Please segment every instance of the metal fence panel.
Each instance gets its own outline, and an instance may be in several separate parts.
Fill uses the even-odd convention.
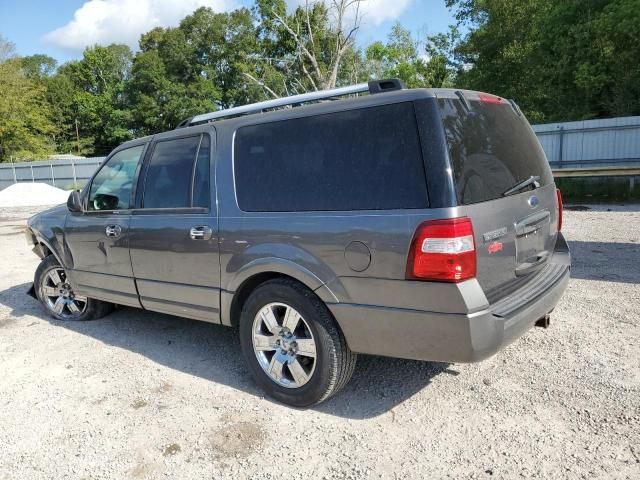
[[[555,168],[570,167],[574,168],[579,167],[634,165],[640,164],[640,116],[606,119],[536,125],[533,128],[543,147],[550,163]]]
[[[0,164],[0,190],[1,190],[16,182],[40,182],[49,184],[58,188],[71,189],[75,186],[83,185],[93,174],[105,157],[95,157],[93,158],[61,159],[55,160]]]

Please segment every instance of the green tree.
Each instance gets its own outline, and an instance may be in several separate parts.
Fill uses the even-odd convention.
[[[291,12],[287,11],[284,0],[257,0],[254,10],[258,24],[259,50],[248,60],[248,71],[244,74],[253,84],[261,87],[267,96],[276,97],[315,90],[332,88],[339,84],[352,83],[362,77],[362,57],[355,44],[356,35],[361,23],[360,5],[363,0],[338,0],[330,2],[306,1]]]
[[[640,57],[640,3],[636,0],[568,0],[560,2],[549,0],[525,0],[518,2],[507,0],[448,0],[449,6],[455,9],[458,20],[471,29],[456,50],[456,55],[465,68],[460,70],[458,80],[460,86],[487,91],[516,100],[532,121],[558,121],[640,114],[640,68],[636,59]]]
[[[256,29],[251,11],[247,9],[239,9],[229,13],[214,13],[210,8],[200,8],[182,20],[177,28],[157,28],[143,35],[140,41],[141,52],[135,58],[132,70],[132,77],[127,89],[132,107],[133,123],[137,133],[153,133],[175,127],[182,120],[196,114],[251,102],[261,95],[260,89],[248,83],[243,73],[247,68],[247,63],[257,48]]]
[[[365,53],[367,70],[371,78],[401,78],[409,88],[444,87],[452,85],[454,72],[452,65],[451,49],[457,39],[457,30],[453,29],[447,34],[441,34],[427,37],[424,44],[414,38],[408,30],[402,27],[400,23],[396,23],[392,28],[386,43],[375,42],[368,46]]]
[[[45,95],[45,87],[27,77],[22,67],[22,60],[15,56],[12,44],[0,37],[0,161],[21,160],[40,158],[53,152],[53,143],[51,138],[54,128],[51,118],[51,113]]]
[[[32,80],[40,81],[50,77],[54,74],[57,67],[57,61],[53,58],[49,56],[41,54],[30,55],[32,56],[21,57],[21,66],[25,75]]]
[[[112,44],[106,47],[96,45],[85,49],[82,60],[70,62],[60,67],[56,76],[51,79],[50,99],[56,102],[56,112],[62,115],[59,120],[65,133],[65,144],[73,143],[76,132],[76,125],[86,153],[93,154],[105,154],[124,141],[134,138],[130,128],[131,120],[130,106],[125,90],[129,80],[133,55],[130,49],[125,45]]]
[[[435,87],[450,88],[455,86],[457,79],[457,73],[463,67],[457,60],[455,53],[455,49],[460,42],[461,36],[458,28],[454,26],[450,26],[448,32],[427,36],[425,44],[425,49],[428,60],[428,77],[430,82],[430,86]]]
[[[241,8],[228,13],[216,13],[206,8],[201,8],[182,20],[179,27],[186,40],[193,47],[191,60],[194,70],[194,79],[198,80],[203,78],[211,82],[220,95],[212,99],[221,107],[226,108],[255,100],[254,92],[247,88],[247,81],[243,74],[247,65],[255,55],[258,47],[255,19],[249,9]]]
[[[545,19],[540,26],[540,51],[537,57],[542,65],[542,81],[551,88],[542,107],[550,120],[556,120],[619,116],[640,114],[640,66],[637,60],[640,56],[640,0],[596,0],[582,1],[572,0],[554,3],[549,9]]]
[[[466,0],[448,3],[458,4],[458,18],[472,28],[456,51],[465,67],[458,75],[458,85],[470,89],[486,91],[506,97],[515,99],[528,116],[531,121],[542,121],[545,115],[540,106],[539,98],[547,94],[547,87],[541,84],[538,56],[540,17],[544,17],[552,0],[525,0],[518,2],[503,0],[489,0],[483,1]]]

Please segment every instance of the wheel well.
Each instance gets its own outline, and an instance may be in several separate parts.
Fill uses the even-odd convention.
[[[274,272],[262,272],[264,273],[257,274],[244,281],[236,291],[233,298],[230,310],[230,318],[232,326],[238,326],[241,311],[245,302],[249,296],[257,287],[266,282],[278,278],[282,278],[294,281],[308,288],[306,285],[293,277],[285,274]]]
[[[41,258],[43,259],[50,255],[54,254],[53,253],[45,243],[41,242],[38,242],[35,244],[38,249],[39,247],[42,256]]]

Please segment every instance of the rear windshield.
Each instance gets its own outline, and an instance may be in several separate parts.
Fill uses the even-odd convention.
[[[413,105],[409,103],[395,104],[261,124],[239,128],[236,133],[234,154],[236,191],[239,207],[245,211],[335,211],[420,208],[428,207],[425,175]]]
[[[496,199],[516,184],[533,176],[540,176],[539,182],[543,186],[553,181],[546,157],[535,135],[524,117],[518,115],[509,103],[486,103],[470,100],[468,109],[459,99],[438,99],[449,149],[456,189],[459,203],[466,205]]]

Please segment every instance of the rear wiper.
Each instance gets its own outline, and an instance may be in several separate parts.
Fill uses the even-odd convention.
[[[541,186],[539,182],[541,176],[530,176],[529,178],[523,181],[518,183],[503,193],[503,196],[508,196],[517,193],[527,187],[531,185],[535,188],[539,188]]]

